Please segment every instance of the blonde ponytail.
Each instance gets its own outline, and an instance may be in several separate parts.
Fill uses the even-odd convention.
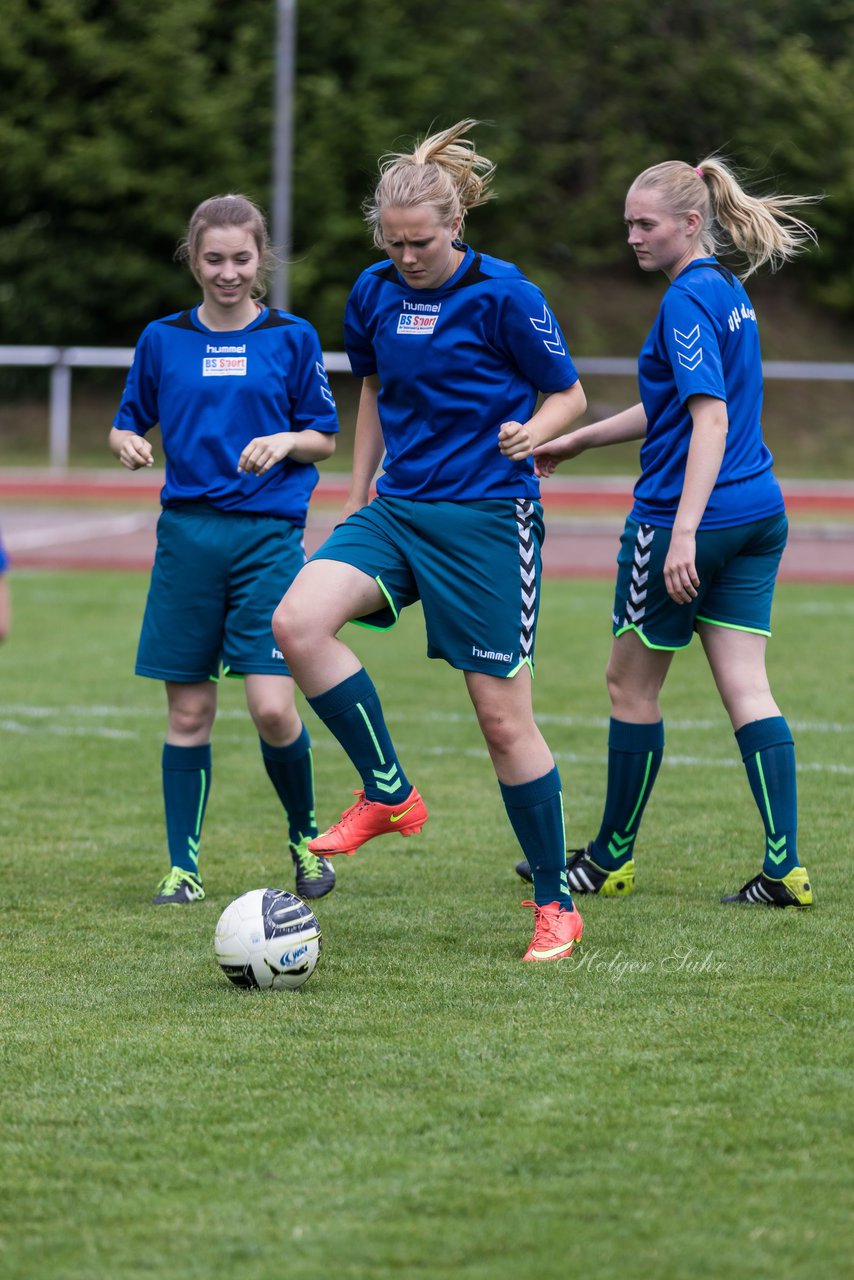
[[[816,232],[810,225],[789,211],[795,207],[816,203],[822,196],[781,195],[753,196],[746,191],[728,164],[720,156],[712,154],[695,167],[681,161],[664,162],[643,171],[632,184],[632,189],[652,188],[660,192],[667,208],[673,216],[683,217],[693,210],[701,214],[702,224],[698,233],[698,246],[705,255],[712,255],[733,247],[747,258],[747,269],[740,274],[745,279],[766,263],[775,270],[817,241]]]
[[[472,141],[464,136],[480,122],[467,118],[444,130],[431,135],[416,145],[412,152],[389,153],[380,160],[380,179],[371,198],[364,204],[365,219],[372,231],[374,244],[379,248],[383,247],[381,216],[385,209],[429,205],[435,208],[442,226],[450,226],[458,215],[461,219],[461,229],[468,209],[485,203],[494,196],[491,185],[496,166],[485,157],[478,154]]]

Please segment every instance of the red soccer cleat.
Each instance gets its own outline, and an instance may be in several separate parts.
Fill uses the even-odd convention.
[[[580,941],[583,930],[583,919],[574,904],[571,910],[566,909],[557,901],[540,906],[531,901],[525,901],[521,905],[533,907],[535,915],[534,936],[522,960],[529,962],[561,960],[570,956],[576,943]]]
[[[356,791],[357,801],[343,812],[340,821],[310,841],[307,848],[314,854],[329,856],[336,854],[353,854],[361,845],[377,836],[396,833],[407,837],[420,832],[428,817],[427,809],[418,791],[413,787],[406,799],[395,805],[387,805],[380,802],[367,800],[363,791]]]

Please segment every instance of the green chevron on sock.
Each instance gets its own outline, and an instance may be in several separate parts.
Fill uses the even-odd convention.
[[[753,796],[763,822],[765,839],[763,870],[766,875],[781,880],[798,866],[797,837],[797,799],[795,753],[791,732],[784,717],[777,716],[750,722],[735,732]]]
[[[788,855],[786,834],[776,841],[769,837],[767,839],[766,855],[777,867],[786,860]]]
[[[621,836],[618,832],[614,832],[608,844],[608,850],[612,857],[619,863],[627,858],[634,840],[634,835]]]
[[[385,772],[375,768],[372,772],[378,789],[388,794],[394,794],[400,789],[400,779],[399,770],[396,764],[392,764],[392,766]]]

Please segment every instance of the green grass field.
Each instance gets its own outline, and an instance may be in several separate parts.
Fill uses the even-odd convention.
[[[458,672],[426,659],[417,612],[387,638],[352,629],[352,639],[378,683],[403,762],[428,801],[432,820],[417,839],[380,841],[338,864],[339,889],[317,905],[325,945],[318,971],[299,993],[241,993],[213,963],[212,934],[221,909],[249,887],[293,887],[283,825],[236,682],[223,687],[201,867],[209,898],[190,909],[153,909],[147,902],[165,869],[159,767],[166,701],[158,685],[131,675],[146,582],[143,575],[15,573],[13,636],[0,653],[2,952],[1,1274],[8,1280],[212,1280],[529,1280],[647,1280],[811,1280],[849,1276],[854,1238],[850,1203],[852,992],[849,799],[854,772],[850,588],[780,587],[770,662],[776,694],[797,733],[803,858],[813,875],[818,907],[806,913],[721,908],[717,900],[759,868],[761,840],[749,789],[699,649],[678,657],[666,689],[667,753],[637,849],[639,888],[633,899],[581,901],[586,924],[582,954],[558,965],[521,965],[532,924],[513,865],[518,855]],[[609,644],[610,584],[548,581],[539,638],[536,707],[563,774],[571,844],[594,834],[603,797],[607,708],[602,673]],[[312,716],[321,823],[336,818],[358,781],[337,746]]]

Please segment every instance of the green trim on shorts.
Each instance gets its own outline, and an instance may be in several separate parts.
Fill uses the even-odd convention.
[[[385,598],[388,606],[393,616],[393,621],[386,625],[382,625],[369,622],[364,619],[355,618],[350,620],[352,624],[371,630],[383,632],[388,631],[399,621],[399,614],[395,607],[394,602],[387,589],[382,581],[381,577],[377,575],[374,579]],[[379,612],[375,610],[374,613]]]
[[[523,667],[527,666],[530,669],[532,681],[534,677],[534,666],[532,658],[530,656],[522,658],[515,668],[508,672],[504,678],[510,679],[516,676]]]
[[[649,650],[676,652],[689,647],[690,641],[684,645],[674,645],[670,646],[666,645],[656,644],[650,641],[639,627],[634,624],[628,624],[613,632],[615,639],[629,631],[635,632]]]
[[[772,635],[770,630],[755,628],[708,618],[698,614],[695,620],[711,625],[744,632],[751,634],[758,634],[768,638]]]

